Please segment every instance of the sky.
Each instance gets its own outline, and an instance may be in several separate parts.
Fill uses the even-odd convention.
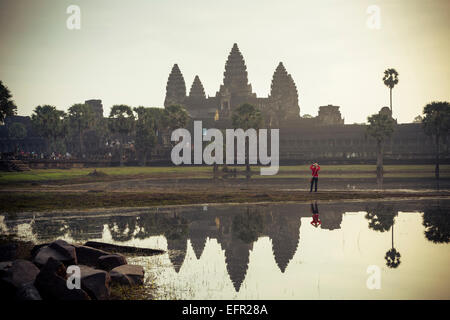
[[[389,91],[382,81],[384,69],[395,68],[399,73],[399,84],[393,89],[393,116],[401,123],[410,122],[422,112],[424,106],[431,101],[449,101],[450,77],[449,57],[450,47],[450,0],[327,0],[307,1],[229,0],[225,1],[203,0],[182,1],[164,0],[0,0],[0,80],[10,89],[20,115],[31,115],[35,106],[49,104],[66,111],[71,105],[90,99],[102,99],[105,117],[114,104],[153,107],[163,106],[168,75],[174,63],[178,64],[184,76],[188,93],[195,75],[200,77],[207,95],[214,96],[223,80],[225,62],[234,42],[238,44],[246,62],[249,81],[258,97],[267,97],[270,93],[271,78],[280,60],[296,82],[299,95],[300,114],[317,115],[319,106],[331,104],[339,106],[346,123],[365,123],[368,116],[389,105]],[[66,12],[70,4],[79,6],[81,14],[80,30],[68,30],[66,22],[71,15]],[[369,27],[377,15],[367,9],[374,5],[379,9],[379,29]]]

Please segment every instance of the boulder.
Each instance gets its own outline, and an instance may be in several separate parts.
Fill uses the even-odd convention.
[[[10,262],[4,262],[0,263],[0,289],[2,298],[10,300],[15,298],[20,288],[33,283],[35,279],[39,272],[39,269],[32,263],[26,260],[20,259]]]
[[[21,286],[17,289],[16,294],[16,299],[19,300],[42,300],[42,299],[38,291],[34,285],[30,283]]]
[[[0,278],[7,274],[7,273],[12,266],[12,261],[3,261],[5,262],[0,262]]]
[[[110,295],[110,286],[111,279],[109,275],[106,271],[96,269],[86,266],[80,265],[81,277],[81,286],[83,290],[87,292],[90,297],[95,300],[108,300]]]
[[[76,250],[74,246],[70,244],[63,240],[56,240],[49,245],[49,247],[57,251],[61,254],[65,256],[67,258],[66,261],[67,261],[66,266],[71,265],[76,265],[77,261]]]
[[[102,250],[97,249],[86,246],[80,246],[76,245],[75,247],[77,259],[79,264],[84,265],[86,265],[96,267],[98,258],[105,255],[109,255],[109,253]]]
[[[33,259],[33,262],[39,267],[40,267],[44,266],[47,262],[49,258],[52,258],[63,263],[67,266],[74,264],[74,260],[72,256],[69,256],[60,252],[60,250],[57,250],[53,248],[49,246],[44,246],[40,248]]]
[[[35,279],[39,272],[39,270],[34,264],[29,261],[21,259],[19,259],[12,262],[10,267],[7,271],[6,277],[1,277],[7,279],[18,287],[18,286],[29,283],[33,283]]]
[[[11,261],[15,259],[16,259],[18,246],[16,243],[8,243],[0,245],[0,262]]]
[[[17,289],[11,282],[0,279],[0,301],[7,300],[12,300],[16,293]]]
[[[142,266],[125,264],[115,268],[110,271],[111,282],[122,285],[134,285],[143,284],[144,278],[144,269]]]
[[[127,260],[126,259],[123,255],[117,254],[112,254],[108,255],[100,256],[97,261],[97,268],[107,271],[109,271],[119,266],[127,264]]]
[[[67,276],[64,264],[50,256],[37,276],[34,284],[43,299],[47,300],[90,300],[88,295],[83,289],[69,289],[66,280]]]
[[[50,244],[48,243],[42,243],[44,244],[40,244],[36,245],[32,248],[30,253],[32,258],[34,258],[39,251],[42,247],[47,246]]]

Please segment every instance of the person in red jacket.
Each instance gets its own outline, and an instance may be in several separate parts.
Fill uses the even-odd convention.
[[[310,188],[310,192],[312,192],[313,186],[314,184],[315,186],[315,192],[317,192],[318,177],[318,173],[320,170],[320,166],[317,164],[319,163],[313,163],[310,167],[311,172],[312,170],[312,176]]]

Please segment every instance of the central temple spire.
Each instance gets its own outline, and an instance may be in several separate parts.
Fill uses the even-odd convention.
[[[221,86],[221,91],[228,89],[229,93],[233,94],[244,95],[251,95],[252,91],[251,87],[248,83],[247,67],[246,67],[244,59],[236,43],[235,43],[232,48],[225,65],[224,80],[222,88]]]
[[[273,75],[270,94],[266,97],[259,97],[253,91],[248,78],[248,72],[245,60],[237,44],[234,43],[226,59],[223,77],[223,82],[214,96],[205,95],[205,89],[199,77],[195,76],[189,91],[188,96],[183,75],[178,65],[174,63],[167,82],[164,106],[167,107],[174,104],[183,106],[193,119],[202,119],[210,121],[231,120],[232,114],[239,106],[247,103],[256,106],[264,115],[269,126],[278,126],[283,122],[291,122],[300,118],[299,98],[296,85],[292,77],[280,61]]]

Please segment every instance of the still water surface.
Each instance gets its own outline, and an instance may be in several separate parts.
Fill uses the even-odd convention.
[[[450,200],[427,200],[420,201],[319,203],[315,204],[227,205],[214,205],[136,209],[91,210],[83,212],[39,213],[26,213],[14,215],[0,215],[0,233],[14,233],[38,243],[47,242],[58,238],[77,243],[91,240],[167,250],[165,254],[148,257],[130,257],[128,262],[144,265],[147,284],[155,299],[450,299],[450,218]],[[368,269],[379,270],[381,289],[368,289],[367,282],[372,273],[368,273]]]

